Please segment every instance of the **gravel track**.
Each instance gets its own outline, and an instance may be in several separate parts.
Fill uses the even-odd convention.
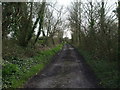
[[[61,52],[60,52],[54,57],[52,62],[42,71],[40,72],[36,75],[31,78],[24,86],[26,88],[98,88],[99,86],[97,85],[98,81],[95,77],[94,73],[92,71],[89,66],[85,63],[84,58],[79,54],[75,48],[68,44],[65,44],[63,48]]]

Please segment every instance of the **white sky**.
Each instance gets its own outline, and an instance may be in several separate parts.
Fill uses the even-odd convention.
[[[66,6],[66,5],[69,5],[71,3],[71,1],[75,1],[75,0],[57,0],[59,4]],[[107,1],[109,4],[112,4],[118,1],[118,0],[103,0],[103,1]],[[91,1],[91,0],[81,0],[84,3],[84,2]],[[93,2],[96,1],[96,0],[92,0]],[[101,1],[101,0],[97,0],[97,1]],[[80,0],[79,1],[80,1]]]
[[[71,1],[73,1],[72,2],[76,0],[61,0],[57,0],[58,4],[61,5],[65,6],[66,7],[70,5],[71,3]],[[111,6],[111,4],[115,9],[116,5],[115,3],[119,0],[105,0],[103,1],[107,2],[108,6]],[[64,35],[63,37],[67,37],[71,38],[71,32],[69,30],[65,30]],[[93,1],[93,2],[97,0],[81,0],[84,4],[85,2],[89,1]],[[102,0],[98,0],[96,1],[100,1]],[[81,1],[79,0],[77,0],[79,1]],[[113,6],[113,5],[114,5],[115,6]],[[65,14],[65,16],[66,16],[66,15]]]
[[[76,0],[45,0],[48,2],[53,2],[57,1],[57,5],[59,6],[63,6],[66,7],[64,8],[69,7],[70,4],[72,4],[70,3]],[[108,3],[107,4],[108,6],[112,6],[111,5],[115,8],[116,6],[115,2],[119,1],[117,0],[103,0]],[[64,36],[62,37],[67,37],[71,38],[71,34],[69,30],[66,29],[64,33]],[[88,1],[94,1],[92,2],[97,1],[102,1],[100,0],[79,0],[77,1],[82,1],[82,3],[86,3]],[[67,17],[67,14],[65,14],[61,17]],[[33,0],[36,1],[43,1],[41,0]]]

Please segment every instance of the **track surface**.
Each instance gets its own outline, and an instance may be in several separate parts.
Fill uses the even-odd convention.
[[[97,85],[97,81],[94,75],[84,61],[84,59],[75,49],[75,48],[70,45],[66,44],[63,48],[61,52],[56,56],[51,64],[47,66],[48,67],[44,69],[44,70],[33,77],[26,83],[24,87],[27,88],[95,88],[99,87]]]

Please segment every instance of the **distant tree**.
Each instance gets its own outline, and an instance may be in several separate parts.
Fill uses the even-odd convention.
[[[114,13],[108,14],[109,13],[110,13],[112,9],[111,8],[113,7],[108,7],[106,2],[102,0],[103,1],[97,2],[91,2],[87,1],[86,3],[82,3],[82,5],[80,5],[79,6],[78,2],[74,2],[69,9],[69,18],[68,18],[71,31],[72,31],[72,44],[78,45],[77,44],[76,42],[79,42],[78,46],[82,49],[86,50],[88,52],[92,53],[95,58],[99,58],[109,60],[116,60],[117,52],[117,42],[118,36],[117,29],[116,18]],[[78,12],[82,9],[82,12],[78,13]],[[81,9],[80,9],[77,8],[80,7],[81,6]],[[77,38],[80,36],[80,39]],[[78,7],[76,6],[78,5]],[[81,19],[80,17],[81,15]],[[81,21],[83,22],[80,22]],[[81,32],[78,32],[79,31]]]
[[[71,31],[73,32],[72,36],[73,38],[73,42],[77,43],[75,44],[80,44],[81,36],[81,15],[82,11],[81,6],[81,0],[80,2],[77,0],[75,1],[77,2],[73,2],[71,8],[67,8],[69,9],[70,17],[69,15],[68,19],[70,23]]]

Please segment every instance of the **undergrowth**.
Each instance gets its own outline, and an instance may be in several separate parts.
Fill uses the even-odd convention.
[[[119,84],[120,79],[118,73],[119,73],[118,70],[118,61],[113,61],[115,60],[111,61],[107,60],[95,59],[94,60],[93,55],[85,51],[81,50],[78,51],[84,56],[84,57],[87,63],[90,65],[91,69],[94,69],[92,70],[96,73],[95,74],[100,81],[99,84],[102,85],[103,88],[119,88],[120,86],[120,82]]]
[[[14,88],[18,88],[23,87],[23,86],[27,80],[36,74],[46,66],[50,61],[53,56],[60,50],[61,50],[62,46],[63,45],[57,45],[56,47],[52,48],[50,48],[47,50],[38,51],[37,54],[36,53],[33,57],[25,58],[21,58],[16,56],[16,57],[14,56],[10,58],[7,61],[7,57],[4,61],[3,59],[2,72],[2,79],[3,83],[2,88],[10,88],[10,87]]]

